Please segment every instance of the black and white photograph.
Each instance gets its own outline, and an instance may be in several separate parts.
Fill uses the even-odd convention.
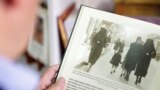
[[[122,25],[114,23],[109,21],[91,17],[86,31],[86,37],[81,44],[81,45],[82,46],[77,49],[76,58],[77,61],[75,65],[75,69],[94,75],[98,77],[102,77],[108,79],[113,80],[119,83],[121,83],[143,90],[149,90],[149,86],[150,87],[152,82],[157,70],[158,70],[158,66],[160,57],[160,31],[146,30],[141,30],[137,28]]]

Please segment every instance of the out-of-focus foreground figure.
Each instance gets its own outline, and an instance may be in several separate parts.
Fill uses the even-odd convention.
[[[38,5],[39,0],[0,0],[0,90],[34,90],[38,88],[39,90],[43,89],[48,90],[46,89],[57,90],[62,90],[64,86],[64,80],[62,77],[59,81],[52,85],[52,79],[54,79],[54,76],[59,66],[55,66],[51,68],[47,71],[39,82],[39,77],[38,73],[35,72],[30,69],[29,68],[19,64],[15,61],[26,49],[29,39],[33,33],[34,28],[36,20],[36,16]]]

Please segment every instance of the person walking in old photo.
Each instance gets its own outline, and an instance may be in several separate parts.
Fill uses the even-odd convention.
[[[138,64],[136,69],[135,74],[137,76],[136,79],[135,84],[141,83],[141,80],[143,76],[144,78],[147,74],[147,73],[152,57],[153,59],[156,55],[156,51],[154,46],[153,41],[152,39],[147,39],[147,40],[143,46],[141,58]]]
[[[142,43],[141,37],[137,37],[136,42],[131,43],[131,44],[126,56],[126,60],[125,69],[127,72],[126,76],[124,77],[126,80],[127,82],[129,79],[129,78],[131,71],[135,70],[137,62],[140,60],[141,50],[142,52],[142,46],[141,41]]]
[[[89,72],[91,68],[96,62],[101,55],[103,48],[105,48],[107,41],[106,39],[107,35],[107,30],[105,28],[101,28],[101,30],[94,35],[91,39],[91,43],[90,41],[91,45],[91,50],[89,56],[89,62],[88,60],[89,67],[87,71],[88,72]]]
[[[115,73],[116,69],[119,65],[121,62],[121,51],[118,51],[118,52],[114,54],[110,62],[112,64],[112,68],[110,73],[113,74],[111,73]]]
[[[118,52],[122,44],[119,38],[118,38],[115,43],[115,45],[113,49],[114,49],[115,53]]]

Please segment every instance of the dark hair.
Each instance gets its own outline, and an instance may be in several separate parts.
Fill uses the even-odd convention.
[[[106,29],[105,28],[101,28],[100,32],[101,31],[104,33],[108,33]]]
[[[144,45],[144,47],[150,49],[154,48],[154,44],[152,43],[155,42],[151,39],[147,39]]]
[[[106,32],[106,28],[101,27],[101,30],[105,30]]]

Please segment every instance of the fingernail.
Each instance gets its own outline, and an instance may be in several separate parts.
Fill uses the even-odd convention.
[[[65,79],[62,77],[60,77],[59,82],[61,83],[65,83]]]
[[[58,84],[62,87],[66,86],[65,85],[65,80],[62,76],[58,81]]]

